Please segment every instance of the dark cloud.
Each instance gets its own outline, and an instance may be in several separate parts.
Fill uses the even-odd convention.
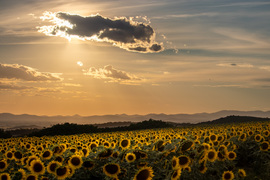
[[[14,79],[18,79],[28,81],[57,81],[61,80],[61,78],[55,74],[51,73],[39,72],[36,70],[30,67],[22,65],[16,64],[0,64],[0,78]]]
[[[83,39],[88,39],[100,41],[110,42],[119,47],[127,50],[139,52],[158,52],[163,50],[162,42],[159,44],[155,42],[155,33],[153,29],[150,25],[133,21],[133,20],[122,17],[113,19],[107,18],[100,15],[90,16],[85,17],[78,15],[74,15],[62,12],[52,13],[46,12],[42,18],[42,19],[46,19],[55,24],[56,25],[50,26],[45,26],[39,27],[39,31],[45,33],[46,35],[66,37],[66,38],[77,37]]]

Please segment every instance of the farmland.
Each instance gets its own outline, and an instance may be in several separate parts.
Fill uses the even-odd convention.
[[[0,179],[44,179],[109,179],[126,179],[143,180],[158,179],[162,180],[193,179],[211,180],[222,179],[268,179],[270,176],[269,172],[270,164],[269,144],[270,134],[270,122],[247,122],[249,123],[206,125],[187,127],[178,127],[158,129],[154,129],[97,133],[88,133],[73,135],[62,135],[35,137],[21,137],[1,139],[0,150]]]

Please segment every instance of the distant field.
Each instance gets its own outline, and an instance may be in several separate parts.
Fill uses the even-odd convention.
[[[269,151],[270,129],[270,122],[251,122],[249,123],[218,125],[205,125],[187,128],[173,128],[131,131],[60,136],[25,137],[5,139],[1,139],[0,150],[0,179],[65,179],[83,180],[84,179],[101,179],[146,180],[155,179],[166,180],[189,179],[211,180],[226,179],[270,179],[270,155]]]

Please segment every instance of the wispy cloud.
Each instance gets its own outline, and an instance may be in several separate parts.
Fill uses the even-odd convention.
[[[124,71],[116,69],[111,65],[107,65],[103,67],[105,68],[100,68],[98,69],[94,67],[90,67],[89,70],[85,71],[85,73],[84,74],[92,77],[98,79],[102,79],[111,80],[108,82],[112,82],[129,83],[135,82],[137,83],[143,80],[143,79]]]
[[[46,72],[40,72],[33,68],[27,66],[16,64],[0,64],[0,78],[11,79],[15,79],[27,81],[60,81],[61,79],[58,74]]]
[[[32,89],[32,87],[24,86],[19,86],[12,83],[4,83],[0,82],[0,90],[19,90]]]
[[[75,38],[85,40],[91,40],[99,42],[107,42],[111,43],[116,46],[127,50],[132,51],[144,53],[155,52],[159,52],[163,50],[163,44],[155,42],[155,32],[153,28],[148,24],[138,22],[133,20],[133,18],[129,18],[123,17],[111,19],[100,15],[83,16],[61,12],[54,13],[50,12],[45,12],[40,18],[43,20],[47,20],[55,25],[47,25],[38,27],[39,31],[49,36],[58,36],[63,37],[68,39]]]
[[[234,67],[247,68],[251,68],[255,67],[251,64],[241,63],[243,64],[229,63],[219,63],[221,64],[217,64],[217,66],[226,67]]]

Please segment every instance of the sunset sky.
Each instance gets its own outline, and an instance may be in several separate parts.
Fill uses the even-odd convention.
[[[165,1],[159,0],[136,1],[126,0],[103,1],[97,0],[0,0],[0,113],[5,112],[17,114],[54,115],[73,115],[134,114],[163,113],[169,114],[184,113],[214,112],[221,110],[270,110],[270,4],[268,0],[263,1],[235,0],[169,0]]]

